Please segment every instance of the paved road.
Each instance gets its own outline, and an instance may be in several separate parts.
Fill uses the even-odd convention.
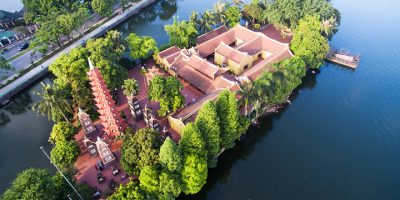
[[[0,103],[9,98],[13,95],[27,86],[35,80],[39,78],[38,75],[43,74],[47,71],[49,65],[57,58],[61,55],[70,52],[74,48],[80,45],[85,41],[91,38],[97,37],[103,35],[107,31],[113,28],[120,23],[124,21],[144,7],[157,0],[142,0],[125,10],[124,13],[118,15],[114,17],[101,26],[86,35],[80,40],[73,43],[64,49],[60,52],[50,58],[41,65],[33,69],[21,77],[7,85],[0,90]]]

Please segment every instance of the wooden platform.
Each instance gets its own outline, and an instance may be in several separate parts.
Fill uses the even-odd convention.
[[[346,51],[341,50],[341,51],[334,50],[330,50],[326,56],[325,60],[332,62],[337,64],[355,69],[357,68],[360,60],[360,56],[358,55],[354,55]]]

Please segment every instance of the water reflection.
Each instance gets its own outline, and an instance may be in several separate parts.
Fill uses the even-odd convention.
[[[33,102],[33,101],[29,93],[23,93],[9,104],[0,110],[0,126],[3,126],[10,122],[10,117],[7,115],[18,115],[22,114],[26,112],[30,109],[30,107]]]
[[[160,19],[165,21],[166,20],[170,19],[176,12],[177,11],[177,7],[176,0],[165,0],[161,2],[161,8],[163,9],[159,10],[158,16],[159,14]]]

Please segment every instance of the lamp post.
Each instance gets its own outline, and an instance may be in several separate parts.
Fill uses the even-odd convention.
[[[56,165],[56,164],[52,162],[51,158],[49,156],[46,151],[45,151],[43,146],[40,147],[40,148],[45,155],[50,161],[51,165],[52,163],[54,167],[55,167],[65,180],[75,192],[81,200],[85,200],[83,198],[75,188],[65,176],[62,172]]]

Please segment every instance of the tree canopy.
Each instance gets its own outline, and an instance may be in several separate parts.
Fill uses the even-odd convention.
[[[150,82],[148,90],[148,95],[150,100],[157,101],[160,103],[160,108],[158,112],[159,116],[164,116],[171,111],[175,112],[178,109],[184,107],[184,97],[180,92],[183,88],[183,86],[176,77],[171,76],[167,77],[159,76],[155,76]]]
[[[195,40],[197,35],[197,31],[194,24],[192,22],[184,21],[185,20],[179,21],[175,18],[174,19],[173,24],[164,26],[165,30],[169,36],[170,45],[175,45],[181,48],[185,48],[195,44]]]
[[[196,154],[187,154],[184,158],[184,163],[181,175],[182,185],[182,191],[186,194],[194,194],[200,191],[203,186],[206,182],[207,177],[208,173],[207,162],[205,158]]]
[[[10,188],[6,190],[4,194],[0,197],[4,200],[27,199],[39,199],[56,200],[56,189],[51,176],[48,170],[43,169],[39,169],[29,168],[20,173],[17,177],[13,182]]]
[[[329,47],[327,39],[321,35],[321,24],[317,16],[306,16],[305,18],[300,20],[299,25],[296,30],[293,39],[291,43],[291,48],[297,57],[298,56],[304,60],[307,66],[314,69],[318,68],[323,64],[323,60],[328,52],[329,51]]]
[[[57,142],[64,142],[70,140],[75,135],[76,131],[75,127],[72,125],[66,122],[60,122],[54,125],[53,126],[52,131],[50,134],[50,136],[49,141],[53,144],[55,144]]]
[[[202,135],[205,142],[205,148],[207,152],[208,159],[207,159],[209,167],[215,167],[217,159],[216,157],[220,151],[220,144],[221,140],[220,136],[221,132],[219,123],[220,121],[214,103],[210,101],[208,101],[202,105],[195,120],[195,123]]]
[[[69,167],[73,164],[74,164],[79,155],[80,152],[79,147],[75,140],[71,140],[73,141],[58,141],[50,153],[51,160],[58,166],[64,169],[65,169]]]
[[[202,157],[206,157],[207,153],[205,143],[202,135],[199,129],[196,125],[195,123],[189,122],[184,128],[182,137],[179,143],[180,147],[182,150],[183,155],[191,154],[195,154],[200,156]]]
[[[128,46],[130,50],[130,56],[134,59],[140,59],[142,60],[146,58],[153,52],[157,50],[157,46],[156,42],[152,37],[148,36],[139,36],[134,33],[130,33],[126,40],[128,44]]]
[[[123,185],[121,184],[118,188],[116,192],[115,192],[110,196],[106,199],[113,200],[130,199],[141,200],[145,200],[146,198],[146,196],[144,192],[140,189],[139,184],[139,183],[135,181],[131,181],[126,184],[127,185]]]
[[[123,143],[121,149],[121,153],[122,155],[120,160],[125,172],[129,174],[134,174],[139,175],[142,168],[146,166],[151,166],[155,165],[159,163],[159,151],[161,144],[160,136],[158,132],[152,129],[144,128],[146,129],[139,129],[136,133],[132,135],[128,135],[124,138]]]
[[[229,6],[225,11],[224,13],[226,20],[227,23],[226,23],[229,27],[233,27],[237,25],[240,21],[241,17],[241,12],[239,7],[237,6]]]
[[[109,17],[111,16],[113,11],[113,7],[115,3],[115,0],[92,0],[91,4],[94,11],[103,17]]]
[[[168,170],[172,172],[180,172],[182,168],[182,155],[181,150],[175,143],[170,137],[166,138],[163,144],[160,148],[159,158],[161,166]]]

